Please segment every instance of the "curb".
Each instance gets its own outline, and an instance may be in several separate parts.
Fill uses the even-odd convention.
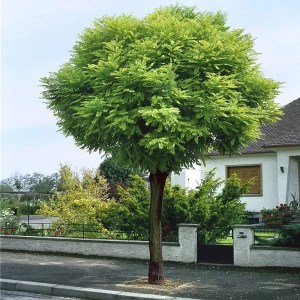
[[[147,294],[143,294],[128,292],[105,290],[101,289],[89,288],[61,285],[28,281],[24,281],[5,279],[0,279],[0,288],[4,290],[8,290],[28,292],[47,294],[49,295],[67,297],[74,297],[86,299],[103,300],[139,300],[143,299],[164,300],[198,300],[200,299],[185,298]]]

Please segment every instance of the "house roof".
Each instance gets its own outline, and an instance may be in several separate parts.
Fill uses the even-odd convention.
[[[300,146],[300,97],[288,104],[282,108],[283,113],[284,113],[280,120],[275,123],[271,125],[266,125],[261,128],[262,134],[261,138],[254,142],[249,144],[248,147],[241,150],[241,153],[251,153],[272,152],[267,148],[279,147],[283,147]]]
[[[259,153],[263,153],[274,152],[269,148],[282,147],[287,147],[300,146],[300,97],[285,106],[281,109],[284,113],[280,120],[275,123],[271,125],[266,125],[261,127],[262,135],[259,139],[249,145],[239,152],[244,154]],[[211,155],[218,155],[216,152]]]

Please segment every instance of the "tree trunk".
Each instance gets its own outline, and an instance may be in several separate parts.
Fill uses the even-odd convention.
[[[155,174],[151,173],[149,178],[151,190],[150,213],[149,238],[149,242],[150,258],[148,278],[148,283],[153,284],[162,284],[164,281],[163,260],[162,255],[162,228],[161,223],[162,209],[163,193],[168,173],[164,172],[157,171]]]

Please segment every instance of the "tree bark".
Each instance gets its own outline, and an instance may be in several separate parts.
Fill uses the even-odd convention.
[[[164,281],[163,258],[162,255],[162,228],[161,223],[162,209],[163,193],[168,173],[164,172],[157,171],[156,173],[151,173],[149,178],[151,190],[150,213],[149,236],[149,243],[150,257],[148,277],[148,283],[153,284],[162,284]]]

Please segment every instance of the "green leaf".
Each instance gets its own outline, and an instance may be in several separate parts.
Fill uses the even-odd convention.
[[[257,55],[254,49],[254,39],[240,29],[231,29],[226,23],[226,14],[202,12],[190,7],[169,6],[160,8],[143,18],[137,18],[131,15],[107,16],[97,19],[94,24],[80,35],[74,47],[69,61],[56,72],[41,80],[44,88],[43,96],[48,106],[58,119],[58,123],[63,133],[68,136],[73,136],[78,146],[93,151],[107,152],[127,166],[146,170],[177,171],[205,158],[213,148],[223,153],[234,153],[259,136],[259,126],[276,121],[280,115],[277,104],[273,100],[278,93],[280,83],[264,77],[256,60]]]

